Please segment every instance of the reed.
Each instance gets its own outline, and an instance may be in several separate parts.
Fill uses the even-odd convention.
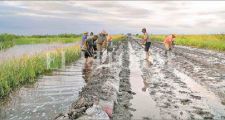
[[[20,58],[11,60],[0,64],[0,97],[2,97],[6,96],[14,89],[27,83],[32,83],[36,81],[38,76],[45,73],[50,72],[56,68],[56,69],[61,67],[63,63],[62,58],[65,57],[65,64],[71,63],[79,58],[80,58],[80,47],[78,46],[73,46],[65,48],[61,48],[51,51],[44,52],[36,55],[30,56],[24,56]],[[51,59],[50,63],[49,61],[49,56]]]

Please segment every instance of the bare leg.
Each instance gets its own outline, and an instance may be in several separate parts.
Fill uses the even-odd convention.
[[[149,57],[149,52],[146,52],[146,61]]]

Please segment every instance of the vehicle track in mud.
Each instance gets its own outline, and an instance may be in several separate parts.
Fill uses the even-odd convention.
[[[202,54],[203,50],[193,49],[186,47],[176,47],[169,57],[165,57],[163,47],[161,44],[155,43],[151,49],[152,56],[153,60],[153,65],[149,66],[147,62],[143,58],[145,54],[143,49],[140,44],[137,43],[138,40],[130,40],[132,47],[135,51],[135,53],[139,60],[140,67],[142,71],[143,77],[146,80],[145,87],[149,87],[148,88],[150,95],[155,101],[157,106],[160,110],[160,117],[163,119],[225,119],[225,115],[224,96],[225,81],[224,77],[224,71],[223,67],[218,67],[218,65],[224,66],[224,59],[222,53],[217,56],[211,56],[211,53],[207,54],[207,53]],[[211,60],[204,60],[208,56]]]

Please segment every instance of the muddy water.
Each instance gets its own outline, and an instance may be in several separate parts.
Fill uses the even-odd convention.
[[[31,55],[39,53],[43,51],[51,50],[56,48],[69,46],[73,45],[78,44],[77,41],[76,43],[60,44],[40,44],[24,45],[17,45],[12,47],[5,50],[0,51],[0,62],[13,58],[19,57],[25,55]]]
[[[148,89],[148,85],[149,86],[146,80],[142,78],[142,73],[140,67],[140,59],[136,56],[134,51],[131,45],[129,43],[130,53],[130,73],[131,71],[130,78],[130,82],[132,90],[132,91],[136,93],[133,97],[133,98],[130,102],[132,103],[131,108],[133,108],[136,110],[132,112],[133,116],[132,119],[145,119],[149,118],[154,119],[160,119],[159,109],[156,106],[156,104],[154,100],[152,99],[147,89]]]
[[[216,93],[222,93],[224,84],[224,80],[222,70],[222,68],[208,67],[208,64],[213,65],[211,61],[204,60],[203,58],[211,55],[206,53],[204,54],[197,50],[198,51],[192,53],[187,50],[183,51],[182,49],[174,49],[180,51],[180,54],[171,53],[165,58],[164,51],[161,47],[156,45],[151,48],[153,61],[153,65],[148,67],[144,67],[146,62],[143,60],[140,61],[142,66],[141,68],[143,76],[147,79],[149,93],[152,98],[156,103],[156,106],[160,108],[160,117],[163,119],[218,119],[220,120],[225,119],[225,107],[222,103],[223,97]],[[143,48],[135,41],[131,42],[137,56],[140,58],[144,55]],[[200,61],[193,60],[190,56],[193,56],[200,60]],[[215,54],[214,58],[224,60]],[[186,53],[188,53],[190,57],[186,57]],[[201,61],[205,62],[206,64],[201,64]]]
[[[73,101],[77,99],[79,92],[85,84],[82,73],[83,63],[84,60],[80,59],[71,65],[64,68],[65,69],[60,69],[54,72],[50,75],[41,76],[36,83],[32,85],[28,85],[23,87],[17,91],[11,94],[9,98],[4,104],[0,106],[0,119],[3,120],[45,120],[52,119],[61,112],[65,112],[69,108]]]

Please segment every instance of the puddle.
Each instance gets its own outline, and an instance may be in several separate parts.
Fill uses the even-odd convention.
[[[9,99],[4,105],[0,106],[0,120],[25,120],[27,119],[32,120],[44,120],[53,119],[57,115],[62,112],[64,112],[69,109],[70,105],[75,101],[78,96],[81,89],[85,84],[82,73],[83,63],[84,59],[80,59],[64,69],[57,70],[50,75],[40,77],[36,83],[32,85],[28,85],[23,87],[17,91],[12,93],[9,98]]]
[[[131,46],[130,42],[129,44],[130,52],[130,82],[132,90],[132,91],[136,93],[133,97],[133,98],[130,102],[132,103],[131,108],[133,108],[136,110],[131,112],[133,115],[132,119],[153,119],[160,119],[159,109],[156,107],[156,103],[155,102],[151,97],[148,91],[148,84],[147,82],[143,80],[141,71],[140,66],[139,67],[140,62],[133,49]]]
[[[174,74],[175,74],[179,77],[180,77],[182,81],[186,83],[187,87],[191,89],[193,93],[194,92],[195,93],[203,99],[204,99],[207,104],[211,110],[214,114],[215,115],[215,119],[221,119],[221,116],[225,116],[225,106],[221,104],[221,101],[220,100],[213,92],[209,91],[204,87],[200,85],[191,78],[175,69],[174,70]]]

